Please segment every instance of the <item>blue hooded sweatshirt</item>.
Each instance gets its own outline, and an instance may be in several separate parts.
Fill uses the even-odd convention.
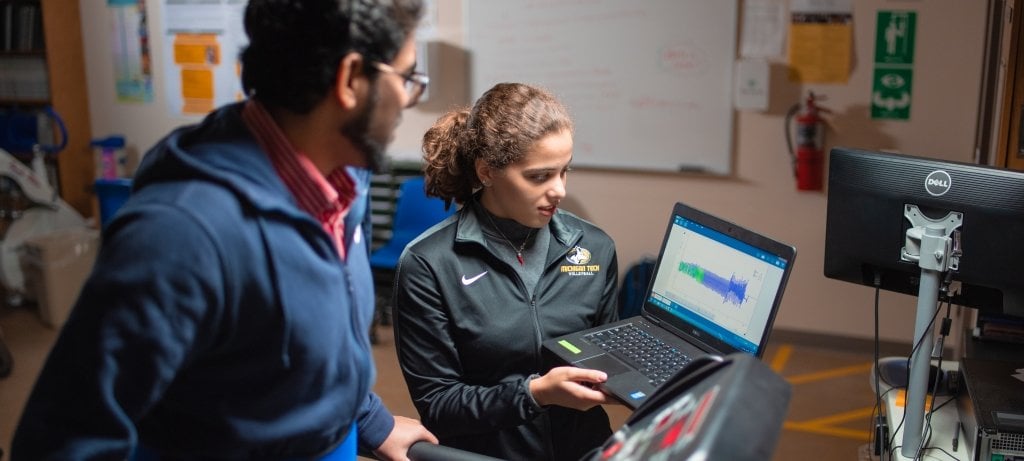
[[[355,175],[360,195],[346,219],[346,261],[341,260],[331,238],[314,218],[301,209],[241,119],[242,103],[219,108],[201,123],[173,131],[146,154],[134,181],[132,196],[104,230],[98,259],[33,389],[12,444],[12,459],[126,459],[140,445],[166,459],[277,459],[314,457],[338,445],[356,422],[361,446],[378,448],[393,428],[393,418],[371,391],[374,372],[368,334],[374,307],[373,288],[365,239],[360,231],[368,174]]]

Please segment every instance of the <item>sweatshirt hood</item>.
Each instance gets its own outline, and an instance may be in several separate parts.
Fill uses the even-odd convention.
[[[146,153],[133,180],[133,193],[153,183],[187,180],[207,180],[227,187],[252,206],[267,211],[281,211],[292,215],[297,209],[294,199],[241,117],[244,101],[225,106],[209,114],[198,124],[181,127],[173,131]]]

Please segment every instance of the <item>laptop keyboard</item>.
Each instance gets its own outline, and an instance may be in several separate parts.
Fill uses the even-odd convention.
[[[657,386],[663,383],[690,361],[691,359],[680,351],[647,332],[630,324],[626,324],[618,327],[589,334],[584,336],[584,340],[599,347],[629,364],[648,378],[653,386]]]

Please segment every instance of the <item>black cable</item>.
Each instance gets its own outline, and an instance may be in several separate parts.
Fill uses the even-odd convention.
[[[892,431],[889,441],[889,448],[890,446],[889,455],[890,461],[893,457],[894,450],[897,446],[895,445],[896,439],[896,435],[902,427],[903,423],[903,419],[901,419],[899,423]],[[883,397],[890,392],[894,390],[901,389],[905,389],[905,387],[901,388],[893,387],[886,391],[883,395]]]
[[[873,358],[874,372],[875,406],[872,413],[869,443],[872,448],[872,453],[879,455],[886,450],[884,443],[878,443],[879,422],[879,418],[887,418],[887,414],[883,414],[884,410],[882,402],[882,396],[880,388],[880,371],[879,367],[880,353],[879,315],[880,295],[880,273],[876,272],[874,278],[875,295],[874,296],[874,347]],[[876,443],[878,446],[878,450],[874,450]]]
[[[946,400],[938,406],[936,407],[935,408],[936,411],[951,402],[956,400],[956,397],[954,396]]]
[[[928,445],[930,442],[931,437],[933,433],[930,422],[930,419],[924,426],[924,431],[919,444],[915,459],[916,460],[921,460],[922,456],[924,456],[925,451],[929,448]]]
[[[956,461],[960,461],[960,459],[948,452],[942,448],[937,446],[933,447],[930,448],[932,448],[940,451],[947,456],[952,459]]]
[[[927,450],[936,450],[940,451],[945,455],[951,459],[957,461],[962,461],[955,456],[944,449],[938,446],[927,447]],[[901,448],[901,446],[897,446],[892,450],[890,452],[890,459],[895,450]],[[934,456],[929,456],[932,457]]]
[[[933,332],[934,322],[941,308],[941,302],[937,302],[934,312],[927,326],[922,332],[921,337],[916,339],[915,343],[912,348],[911,353],[907,358],[907,363],[906,367],[908,374],[908,387],[909,385],[911,370],[911,360],[914,354],[921,346],[925,337],[934,333]],[[900,424],[901,427],[906,418],[906,398],[904,408]],[[916,460],[920,459],[921,450],[924,448],[920,445],[913,459]],[[928,351],[928,362],[930,367],[931,357],[931,351]],[[922,435],[922,444],[925,439]]]
[[[953,460],[958,461],[962,461],[952,454],[948,452],[944,449],[938,446],[927,447],[928,450],[932,450],[932,449],[940,451],[947,456]],[[896,446],[889,452],[890,461],[895,452],[903,446]]]
[[[950,303],[947,296],[946,301],[946,312],[940,330],[940,334],[938,340],[939,352],[937,366],[936,376],[932,384],[931,395],[933,396],[925,416],[926,424],[926,432],[931,436],[931,419],[934,413],[936,397],[942,374],[942,369],[944,340],[949,335],[949,328],[951,320],[950,315]],[[918,455],[925,449],[927,441],[923,436],[918,448]],[[942,302],[937,303],[936,315],[941,310]],[[932,353],[929,353],[929,365],[930,367]]]
[[[874,283],[875,288],[874,317],[874,350],[875,388],[876,400],[872,415],[873,426],[868,442],[873,444],[877,433],[877,419],[874,414],[881,415],[883,409],[882,402],[884,396],[896,388],[891,388],[884,393],[880,393],[879,374],[879,345],[880,341],[879,328],[879,317],[880,275],[876,273]],[[931,417],[934,412],[956,398],[951,398],[936,407],[934,397],[937,392],[941,374],[941,367],[943,355],[940,350],[938,365],[939,371],[932,385],[931,393],[933,397],[926,415],[926,423],[922,437],[914,458],[916,460],[921,459],[932,436]],[[926,335],[933,334],[934,323],[942,307],[941,299],[937,304],[931,318],[921,337],[917,338],[907,359],[908,382],[913,354],[920,348]],[[888,454],[891,461],[896,449],[903,447],[895,445],[896,435],[902,427],[906,418],[906,403],[899,423],[891,433]],[[944,338],[949,335],[950,315],[950,300],[946,297],[946,312],[940,332],[940,348],[944,343]],[[938,449],[951,458],[960,461],[938,446],[929,448]],[[928,351],[928,362],[931,367],[932,351]],[[883,445],[881,452],[887,451]]]

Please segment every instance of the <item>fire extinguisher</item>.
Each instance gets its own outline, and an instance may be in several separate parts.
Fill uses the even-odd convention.
[[[798,190],[819,190],[823,189],[825,120],[820,115],[829,111],[817,105],[816,100],[823,100],[823,97],[816,97],[813,92],[809,92],[803,104],[797,103],[788,111],[785,121],[785,129],[787,145],[796,179]],[[795,149],[792,141],[791,132],[795,132],[796,138],[796,144]],[[796,127],[794,131],[791,127],[791,122],[796,119]]]

